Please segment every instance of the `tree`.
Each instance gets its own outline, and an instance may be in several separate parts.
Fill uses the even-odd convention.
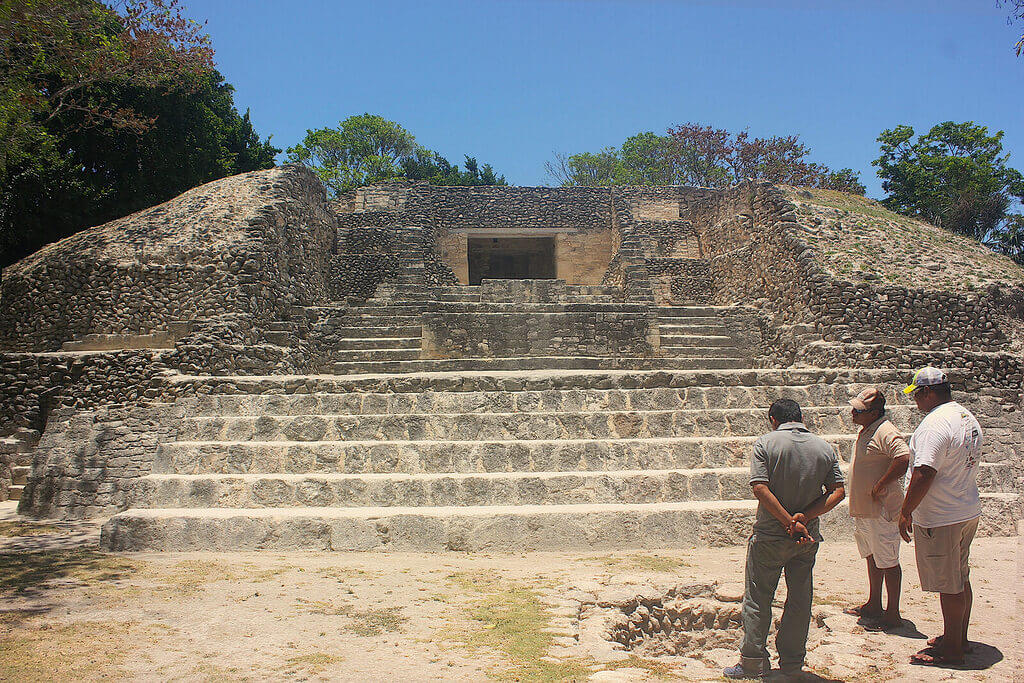
[[[611,146],[597,153],[583,153],[567,156],[556,154],[556,162],[547,162],[545,166],[548,174],[562,186],[607,186],[621,183],[616,182],[620,165],[620,161],[617,150]]]
[[[853,170],[832,171],[826,166],[808,161],[809,149],[795,136],[753,138],[745,131],[736,134],[706,125],[687,123],[667,129],[667,135],[644,132],[627,138],[620,149],[609,147],[595,154],[556,155],[555,161],[545,163],[548,174],[561,185],[685,185],[720,188],[747,180],[756,180],[836,189],[863,194],[866,190]]]
[[[72,107],[46,122],[42,129],[48,141],[45,157],[8,164],[0,190],[0,233],[4,240],[0,263],[9,264],[47,244],[84,229],[165,201],[195,186],[224,176],[273,166],[278,149],[255,133],[247,111],[243,116],[234,108],[233,89],[215,70],[196,77],[179,88],[147,87],[107,84],[90,86],[82,95],[116,103],[153,122],[142,132],[110,122],[84,125],[86,113]]]
[[[970,122],[956,123],[948,121],[938,124],[915,140],[913,127],[905,125],[883,131],[877,139],[881,144],[879,157],[871,163],[878,167],[878,174],[888,195],[882,202],[886,207],[905,215],[917,217],[984,242],[1000,227],[1014,198],[1024,198],[1024,178],[1019,171],[1007,166],[1009,156],[1002,153],[1002,130],[990,136],[986,127]]]
[[[620,152],[620,166],[615,178],[618,182],[633,185],[665,185],[680,184],[677,173],[671,138],[648,131],[631,136],[623,142]]]
[[[380,116],[365,113],[350,117],[339,123],[339,127],[308,130],[303,142],[287,149],[288,161],[302,163],[314,170],[332,193],[341,192],[360,186],[402,176],[403,165],[414,158],[417,148],[414,136],[401,126]]]
[[[153,124],[153,120],[121,102],[108,99],[94,86],[114,84],[150,87],[185,82],[213,68],[211,47],[201,25],[183,17],[177,0],[120,0],[115,8],[94,0],[0,0],[0,173],[8,164],[33,155],[48,144],[46,124],[69,112],[78,112],[78,126],[89,127],[106,124],[141,132]]]
[[[503,175],[498,177],[489,163],[479,167],[476,158],[465,155],[466,171],[461,172],[458,165],[454,165],[437,153],[422,147],[417,147],[414,153],[402,163],[403,177],[413,180],[423,180],[435,185],[481,186],[486,185],[508,185]]]
[[[856,172],[849,168],[844,168],[837,171],[828,172],[821,178],[818,186],[825,189],[834,190],[851,194],[865,195],[867,188],[860,180],[859,176]]]
[[[1020,265],[1024,266],[1024,215],[1018,214],[1013,214],[1008,216],[1005,222],[986,242],[987,246],[1000,253],[1007,255]]]

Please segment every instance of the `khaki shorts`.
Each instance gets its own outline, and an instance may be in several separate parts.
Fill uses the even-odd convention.
[[[897,523],[880,518],[862,518],[858,517],[854,519],[855,528],[854,535],[860,556],[864,559],[872,555],[876,567],[880,569],[887,569],[899,566],[899,556],[901,539]]]
[[[914,524],[915,553],[921,585],[923,591],[951,594],[961,593],[969,577],[969,555],[970,545],[977,530],[979,517],[965,522],[939,527],[927,528]]]

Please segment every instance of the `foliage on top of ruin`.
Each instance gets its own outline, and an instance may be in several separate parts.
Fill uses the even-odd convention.
[[[890,211],[876,201],[865,197],[826,189],[781,185],[782,192],[797,206],[797,216],[806,240],[822,253],[825,266],[838,276],[848,279],[906,287],[958,292],[982,290],[996,283],[1017,286],[1024,284],[1024,269],[1007,256],[996,253],[969,237]]]
[[[166,202],[107,223],[87,229],[48,245],[4,270],[3,277],[22,275],[47,268],[61,269],[67,263],[85,261],[96,264],[208,264],[229,256],[244,242],[253,239],[249,227],[269,205],[293,199],[296,191],[289,181],[305,179],[313,187],[319,185],[312,173],[300,166],[291,165],[236,175],[213,181],[192,189]]]

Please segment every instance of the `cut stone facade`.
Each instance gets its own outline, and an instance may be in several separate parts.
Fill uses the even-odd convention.
[[[913,368],[929,363],[949,368],[959,398],[976,411],[985,430],[983,534],[1011,533],[1021,514],[1024,442],[1021,414],[1024,273],[1000,262],[1001,279],[961,289],[841,272],[818,214],[793,200],[792,189],[749,183],[725,190],[677,187],[589,188],[438,187],[408,181],[358,189],[329,201],[312,172],[292,166],[218,180],[164,204],[58,242],[4,271],[0,294],[0,436],[13,435],[0,450],[0,498],[15,490],[23,513],[66,518],[113,514],[102,543],[113,549],[286,548],[405,550],[503,550],[642,547],[742,542],[755,507],[744,474],[749,445],[764,428],[764,410],[773,399],[789,395],[804,404],[808,425],[828,438],[847,460],[854,434],[845,401],[867,384],[880,384],[890,397],[897,426],[909,432],[919,419],[896,389]],[[839,513],[830,533],[848,535],[849,522]],[[23,493],[15,482],[31,458],[31,473]]]

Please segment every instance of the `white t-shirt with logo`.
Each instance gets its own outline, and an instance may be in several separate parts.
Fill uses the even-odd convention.
[[[936,474],[927,493],[912,515],[914,523],[923,527],[932,528],[958,523],[979,517],[981,513],[980,497],[977,485],[977,476],[981,457],[982,437],[981,427],[975,417],[958,402],[948,402],[933,409],[923,420],[912,436],[909,445],[912,469],[924,465],[934,468]]]

